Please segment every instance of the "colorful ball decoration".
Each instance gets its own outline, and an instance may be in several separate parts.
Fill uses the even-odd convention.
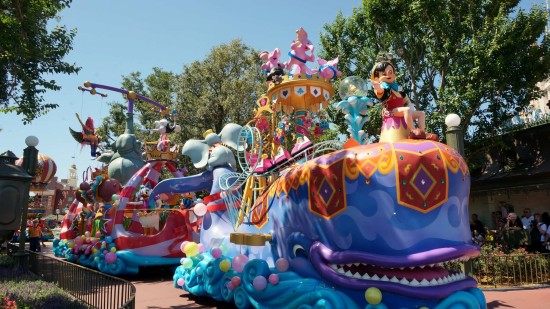
[[[236,288],[235,287],[231,281],[229,281],[226,285],[228,289],[228,290],[232,291]]]
[[[212,257],[216,259],[220,258],[222,255],[222,250],[220,248],[216,247],[212,249],[211,252]]]
[[[116,254],[112,252],[107,252],[109,253],[105,254],[105,261],[107,264],[111,264],[115,262],[117,258]]]
[[[275,285],[279,283],[279,276],[276,274],[270,274],[268,278],[269,283],[273,285]]]
[[[245,255],[243,254],[239,254],[234,257],[232,261],[232,266],[235,271],[241,273],[244,268],[247,262],[248,264],[249,258]]]
[[[229,260],[225,259],[226,260],[221,261],[219,265],[220,270],[224,272],[227,272],[230,268],[231,264]]]
[[[381,291],[377,288],[373,287],[369,288],[368,288],[365,293],[365,298],[370,305],[378,305],[382,300],[382,295]]]
[[[191,257],[197,255],[199,252],[199,247],[197,243],[193,242],[190,242],[186,244],[184,248],[184,253],[187,255],[185,256]]]
[[[203,203],[197,203],[194,207],[193,209],[195,214],[200,217],[205,215],[207,211],[207,206]]]
[[[189,258],[186,258],[184,259],[182,264],[185,269],[189,269],[193,267],[193,260]]]
[[[185,252],[185,247],[189,241],[183,241],[181,245],[180,244],[180,249],[184,254]]]
[[[56,174],[57,168],[55,161],[48,156],[44,154],[39,152],[37,156],[37,164],[35,173],[35,177],[31,180],[32,190],[44,190],[47,185],[50,181]],[[23,166],[24,158],[21,158],[16,161],[16,165]]]
[[[80,246],[84,243],[84,239],[80,236],[77,236],[74,240],[75,244],[79,246]]]
[[[256,276],[253,280],[253,286],[255,289],[260,291],[265,289],[267,285],[267,279],[263,276]]]
[[[230,281],[233,285],[234,287],[238,287],[241,283],[241,278],[239,276],[235,276],[233,277],[232,277]]]
[[[185,282],[183,278],[179,278],[177,281],[177,285],[181,287],[183,287],[183,286]]]
[[[276,262],[276,267],[280,272],[284,272],[288,270],[289,266],[289,263],[287,259],[283,258],[278,258]]]

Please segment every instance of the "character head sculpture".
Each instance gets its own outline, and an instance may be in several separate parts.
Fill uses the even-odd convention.
[[[204,140],[188,140],[184,145],[182,149],[182,154],[189,156],[196,168],[206,168],[210,170],[220,166],[228,166],[232,168],[236,168],[236,163],[234,155],[225,145],[235,149],[237,149],[237,142],[242,126],[231,123],[225,126],[219,134],[214,133],[211,129],[204,133]]]

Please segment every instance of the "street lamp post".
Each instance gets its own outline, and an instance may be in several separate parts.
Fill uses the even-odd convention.
[[[24,192],[22,192],[22,209],[20,230],[19,245],[18,251],[15,254],[18,268],[27,267],[27,255],[25,251],[26,235],[27,224],[28,206],[30,187],[30,182],[29,185],[25,186]],[[23,162],[23,168],[29,175],[34,177],[36,172],[38,151],[35,147],[39,142],[38,138],[34,136],[28,136],[25,140],[25,142],[28,147],[24,149]]]
[[[448,114],[445,119],[445,123],[447,127],[446,134],[446,140],[448,145],[458,151],[463,158],[464,156],[464,137],[462,127],[460,126],[461,118],[456,114]],[[473,271],[473,264],[472,259],[463,263],[462,266],[463,273],[468,275],[472,275]]]
[[[451,146],[456,150],[464,157],[464,137],[462,127],[460,126],[461,118],[456,114],[448,114],[445,119],[445,123],[447,127],[446,133],[446,137],[447,145]]]

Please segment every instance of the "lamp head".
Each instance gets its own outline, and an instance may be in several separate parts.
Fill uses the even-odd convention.
[[[35,136],[28,136],[25,140],[26,145],[30,147],[36,147],[38,145],[39,141],[39,139]]]
[[[449,127],[454,127],[459,126],[461,121],[460,117],[456,114],[453,113],[446,116],[445,121],[446,126]]]

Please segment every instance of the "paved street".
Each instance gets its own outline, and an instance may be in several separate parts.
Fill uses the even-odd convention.
[[[192,308],[212,308],[225,309],[236,308],[225,302],[217,302],[208,298],[191,296],[184,290],[174,288],[172,280],[172,271],[168,268],[152,268],[146,270],[138,276],[127,276],[123,278],[132,282],[136,288],[136,309],[169,309]],[[494,290],[484,290],[488,309],[548,309],[550,302],[550,287],[543,288],[510,289]],[[42,251],[50,256],[51,242],[47,242],[47,247]]]

